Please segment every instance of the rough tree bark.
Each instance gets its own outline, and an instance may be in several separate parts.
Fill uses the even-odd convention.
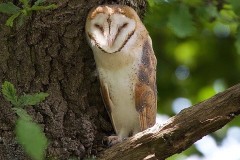
[[[0,85],[6,80],[14,84],[19,93],[24,93],[46,92],[50,94],[46,101],[35,107],[29,107],[28,111],[34,118],[37,123],[41,124],[50,142],[47,152],[47,158],[62,160],[74,157],[81,159],[90,155],[95,155],[99,152],[105,149],[101,141],[103,136],[112,134],[113,130],[101,99],[95,65],[91,49],[87,45],[84,32],[85,19],[89,10],[96,5],[105,4],[125,4],[130,6],[137,10],[142,16],[146,8],[146,0],[99,0],[47,0],[47,3],[54,3],[59,6],[58,9],[33,13],[28,19],[22,27],[7,28],[4,24],[7,18],[5,14],[0,14]],[[0,94],[0,159],[7,160],[23,160],[30,159],[24,153],[20,145],[17,145],[14,134],[14,128],[16,116],[12,110],[10,105]],[[14,3],[19,4],[18,0],[14,0]]]

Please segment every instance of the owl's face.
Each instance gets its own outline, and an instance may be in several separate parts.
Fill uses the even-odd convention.
[[[92,47],[96,47],[103,51],[103,52],[110,53],[115,53],[120,51],[124,47],[134,34],[136,29],[136,19],[135,21],[136,14],[134,10],[129,7],[123,6],[125,7],[113,6],[100,6],[90,12],[88,18],[86,25],[86,33],[89,40],[92,46]]]

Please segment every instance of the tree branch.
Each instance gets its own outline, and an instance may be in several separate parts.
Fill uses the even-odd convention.
[[[235,117],[240,114],[240,84],[239,84],[232,87],[221,93],[220,93],[209,99],[193,106],[183,110],[175,116],[169,119],[166,123],[161,126],[157,125],[149,129],[137,134],[123,142],[112,147],[103,152],[100,156],[100,159],[108,160],[112,159],[117,160],[124,160],[129,159],[133,160],[146,159],[157,159],[162,160],[176,153],[179,153],[191,146],[195,142],[200,139],[204,136],[221,128],[229,122]]]

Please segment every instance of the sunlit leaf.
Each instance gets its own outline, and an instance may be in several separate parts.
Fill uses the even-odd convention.
[[[216,94],[216,93],[213,87],[211,86],[208,86],[204,87],[199,91],[198,96],[198,100],[199,102],[207,99],[211,97]]]
[[[0,6],[0,11],[1,13],[10,14],[15,14],[19,12],[20,8],[15,5],[11,2],[7,2],[9,3],[1,3]]]
[[[19,0],[22,4],[23,2],[24,8],[29,8],[30,7],[29,2],[29,0]]]
[[[37,93],[32,95],[26,94],[24,95],[19,97],[19,103],[22,105],[20,106],[35,105],[43,101],[49,94],[47,93],[39,92],[41,93]]]
[[[8,26],[12,27],[15,19],[22,13],[20,12],[17,13],[12,15],[12,16],[7,19],[6,24]]]
[[[2,86],[2,93],[5,99],[9,101],[14,105],[17,105],[17,100],[16,89],[15,89],[13,84],[7,81],[5,81]]]
[[[34,4],[33,6],[37,6],[46,1],[47,0],[37,0]]]
[[[35,123],[31,121],[26,121],[25,119],[19,118],[16,123],[16,135],[18,142],[22,145],[24,149],[30,157],[34,160],[43,160],[45,156],[45,151],[47,147],[48,144],[47,139],[44,133],[40,127],[40,126]]]
[[[240,15],[240,2],[239,4],[240,1],[238,0],[229,0],[229,1],[233,8],[234,12],[238,15]]]
[[[148,3],[150,7],[153,7],[155,3],[154,4],[154,0],[148,0]]]
[[[233,10],[229,7],[227,7],[231,5],[223,5],[226,7],[220,11],[221,19],[225,22],[230,22],[234,20],[236,17],[237,19],[236,15]]]
[[[198,50],[198,44],[196,42],[192,41],[186,41],[188,42],[181,43],[175,48],[174,55],[176,59],[177,62],[179,62],[179,64],[184,64],[188,66],[194,65],[196,54],[197,56]]]
[[[15,108],[12,108],[18,116],[22,119],[27,121],[31,121],[32,120],[31,116],[27,113],[27,111],[22,108],[18,108],[14,107]]]

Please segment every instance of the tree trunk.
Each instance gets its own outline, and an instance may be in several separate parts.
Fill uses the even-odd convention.
[[[80,159],[92,155],[97,155],[100,151],[107,150],[102,144],[102,136],[113,134],[113,129],[103,104],[99,90],[99,86],[95,64],[91,50],[86,42],[84,30],[85,20],[89,10],[96,5],[105,4],[126,4],[137,10],[140,15],[144,13],[146,6],[146,0],[108,0],[104,1],[92,0],[87,1],[83,0],[47,0],[48,3],[56,3],[59,7],[53,10],[35,12],[25,21],[23,26],[11,28],[5,26],[4,24],[7,18],[5,14],[0,14],[0,85],[6,80],[14,84],[17,89],[19,94],[26,93],[46,92],[50,94],[45,102],[35,107],[28,107],[27,111],[34,119],[38,123],[42,126],[46,135],[50,142],[47,152],[48,159],[66,159],[73,157]],[[15,122],[17,117],[11,109],[11,105],[0,94],[0,159],[7,160],[24,160],[29,159],[20,146],[16,141],[14,132]]]

